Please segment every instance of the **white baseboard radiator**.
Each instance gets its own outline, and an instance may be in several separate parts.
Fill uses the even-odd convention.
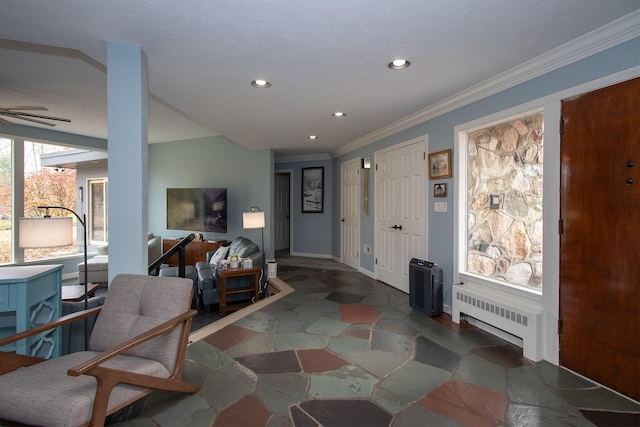
[[[523,345],[523,356],[533,361],[538,361],[542,359],[543,349],[543,310],[498,294],[485,292],[480,293],[465,286],[453,286],[452,305],[452,320],[456,323],[460,323],[460,315],[464,314],[522,339]]]

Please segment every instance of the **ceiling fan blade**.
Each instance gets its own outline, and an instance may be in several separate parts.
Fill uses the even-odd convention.
[[[11,105],[7,106],[0,106],[0,110],[23,110],[42,111],[47,111],[49,110],[45,107],[41,106],[16,106]]]
[[[61,118],[50,116],[39,115],[27,113],[17,112],[11,111],[5,114],[18,118],[24,117],[28,117],[49,120],[54,120],[59,121],[70,122],[70,120],[69,119]]]
[[[53,123],[49,123],[41,120],[33,119],[35,118],[24,117],[20,115],[13,113],[0,112],[0,114],[4,115],[18,119],[32,122],[49,126],[54,127],[57,125]]]

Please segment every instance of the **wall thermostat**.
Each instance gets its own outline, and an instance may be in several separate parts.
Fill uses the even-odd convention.
[[[500,195],[496,194],[491,194],[489,197],[490,204],[490,208],[493,209],[499,209],[500,205]]]

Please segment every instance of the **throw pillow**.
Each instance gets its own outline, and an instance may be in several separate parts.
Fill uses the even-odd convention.
[[[221,261],[225,259],[229,250],[229,246],[220,246],[216,251],[210,260],[210,265],[215,267]]]

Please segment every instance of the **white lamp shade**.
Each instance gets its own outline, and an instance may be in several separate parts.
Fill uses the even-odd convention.
[[[265,227],[265,216],[263,211],[256,212],[243,212],[243,229],[256,229]]]
[[[55,247],[68,246],[73,244],[73,222],[71,217],[60,217],[28,218],[24,217],[19,219],[19,247],[24,248],[32,248]]]

